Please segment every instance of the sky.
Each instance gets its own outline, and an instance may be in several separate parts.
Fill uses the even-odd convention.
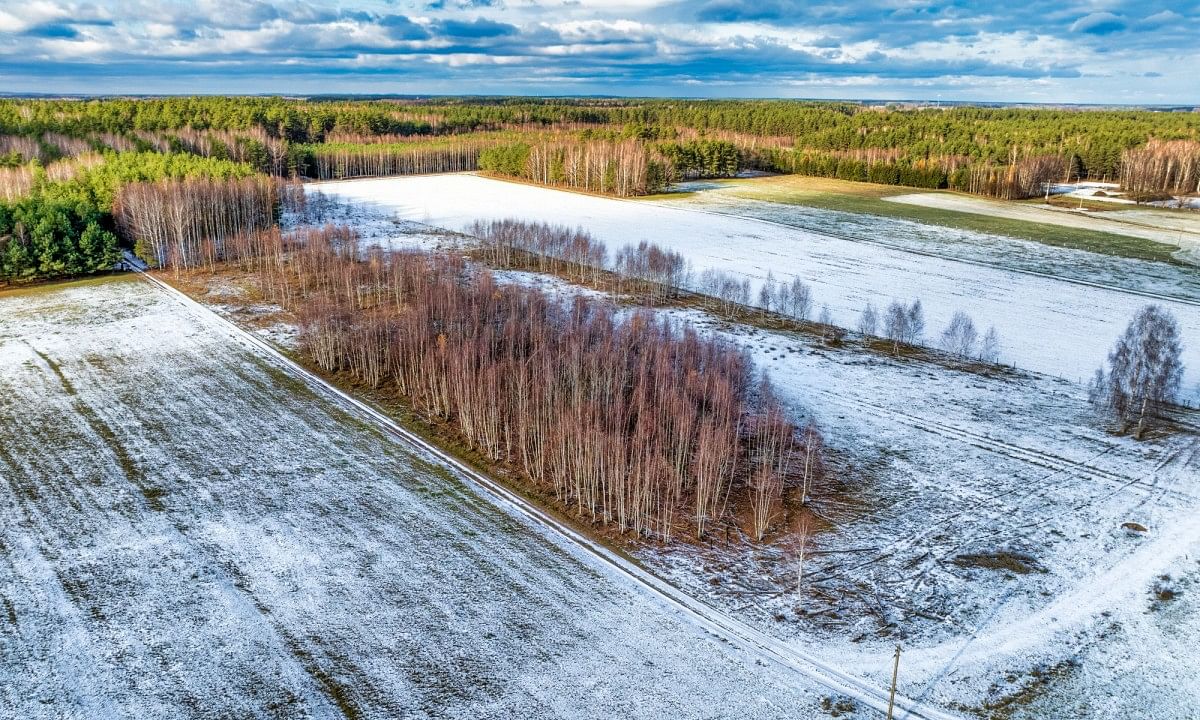
[[[272,93],[615,95],[693,97],[773,97],[1119,104],[1200,104],[1200,0],[1079,2],[1074,0],[946,0],[929,4],[907,0],[671,0],[447,0],[328,2],[317,0],[103,0],[96,2],[0,0],[0,92],[136,94]]]

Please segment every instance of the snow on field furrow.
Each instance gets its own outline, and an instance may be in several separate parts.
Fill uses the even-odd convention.
[[[872,547],[874,551],[855,558],[889,596],[890,601],[955,621],[939,629],[910,616],[903,624],[916,634],[908,642],[908,671],[925,682],[951,680],[969,685],[984,676],[1048,658],[1074,645],[1071,633],[1088,633],[1107,621],[1101,614],[1139,613],[1153,573],[1185,559],[1200,540],[1191,521],[1200,493],[1200,459],[1195,456],[1196,438],[1178,435],[1147,444],[1104,435],[1089,417],[1083,392],[1069,384],[1038,376],[986,378],[888,358],[863,359],[822,348],[789,333],[750,332],[731,336],[751,349],[759,366],[769,370],[781,397],[820,420],[831,442],[852,455],[864,469],[877,459],[885,469],[865,474],[886,486],[870,490],[883,495],[868,514],[839,524],[836,534],[816,541],[829,549]],[[1028,553],[1043,570],[1024,575],[955,566],[958,556],[1002,550]],[[854,566],[835,555],[815,560],[815,574],[855,576]],[[1158,703],[1165,717],[1179,717],[1180,699],[1200,700],[1185,687]],[[1148,673],[1177,674],[1175,656],[1142,658]],[[1121,529],[1120,524],[1133,519],[1153,529],[1145,539]],[[964,626],[982,638],[956,656]],[[779,606],[768,604],[763,611],[764,621]],[[1004,653],[995,652],[1001,641],[1011,643]]]
[[[1176,243],[1189,252],[1200,246],[1200,222],[1186,215],[1177,215],[1173,218],[1166,212],[1151,213],[1145,210],[1140,211],[1141,222],[1124,221],[1122,211],[1088,212],[1042,204],[1015,203],[956,193],[942,192],[927,192],[886,196],[886,201],[1004,218],[1126,235],[1166,243]],[[1134,204],[1132,200],[1104,198],[1110,202]],[[1140,213],[1135,210],[1124,212]]]
[[[288,679],[272,671],[270,659],[282,649],[251,632],[246,642],[235,629],[258,614],[222,581],[194,577],[207,564],[178,539],[178,532],[132,484],[145,475],[145,466],[133,459],[118,464],[112,454],[113,442],[127,443],[91,415],[94,408],[61,406],[50,389],[19,381],[4,390],[33,389],[25,399],[26,413],[11,416],[18,426],[4,428],[3,437],[29,439],[20,449],[38,456],[45,467],[25,480],[46,493],[25,503],[43,564],[52,571],[57,582],[39,584],[53,592],[57,583],[70,599],[67,616],[39,617],[46,609],[38,604],[19,614],[20,626],[38,634],[52,629],[70,637],[58,644],[88,654],[77,663],[66,663],[69,651],[53,665],[54,675],[79,675],[83,697],[72,703],[71,695],[43,685],[43,675],[31,674],[35,686],[7,707],[22,708],[37,700],[51,717],[99,702],[134,713],[144,699],[162,706],[147,713],[152,716],[200,709],[211,703],[249,714],[260,688],[272,688],[267,704],[287,700],[289,686],[312,684],[301,668],[285,668]],[[191,672],[189,658],[204,652],[245,658],[245,666],[236,676],[221,677]],[[74,375],[74,403],[102,400],[113,385],[92,384],[86,376]],[[114,507],[68,501],[69,497],[82,491],[101,496],[97,483]],[[173,644],[146,627],[165,621],[171,623]],[[155,588],[172,588],[192,574],[191,593],[155,592]],[[62,427],[89,416],[92,434]],[[153,605],[130,604],[129,597],[154,595]],[[320,693],[310,686],[307,691],[321,706]],[[56,431],[43,436],[31,431],[54,427]],[[121,712],[111,710],[102,716],[119,716]],[[11,667],[20,667],[19,654]],[[249,662],[262,654],[262,663]],[[74,368],[59,367],[64,375]]]
[[[866,301],[882,307],[894,299],[924,301],[929,335],[939,333],[958,309],[970,313],[979,326],[995,325],[1001,337],[1003,361],[1077,382],[1090,377],[1136,310],[1150,300],[1118,290],[1087,286],[832,237],[815,232],[742,218],[693,211],[678,207],[607,199],[464,175],[449,175],[324,183],[313,186],[322,192],[402,217],[458,231],[476,219],[514,217],[583,227],[615,248],[645,239],[678,250],[700,271],[711,267],[750,279],[757,289],[769,272],[784,282],[798,276],[812,286],[817,305],[827,304],[836,323],[853,328]],[[1200,402],[1200,314],[1193,305],[1160,299],[1179,319],[1185,343],[1185,393],[1189,399]]]
[[[798,417],[815,416],[832,446],[852,459],[848,474],[862,484],[848,491],[864,505],[818,499],[819,510],[834,520],[835,531],[812,540],[816,553],[806,561],[808,583],[834,592],[839,631],[815,628],[829,660],[850,667],[884,650],[894,638],[874,639],[875,592],[905,635],[905,675],[918,693],[954,687],[965,697],[986,693],[991,678],[1090,652],[1096,635],[1119,617],[1139,618],[1152,572],[1186,563],[1192,536],[1190,520],[1200,496],[1200,438],[1178,435],[1143,444],[1107,435],[1095,425],[1082,390],[1070,383],[1030,374],[984,376],[886,356],[828,349],[807,336],[735,327],[696,311],[664,310],[748,348]],[[793,559],[770,547],[736,560],[743,567],[736,577],[724,576],[722,553],[685,548],[665,553],[642,552],[643,559],[695,593],[753,620],[782,637],[802,637],[809,648],[813,637],[777,620],[802,604],[819,613],[825,607],[819,599],[796,597]],[[1000,551],[1028,554],[1037,568],[1026,574],[959,565],[961,557]],[[1186,685],[1145,703],[1164,717],[1187,717],[1180,711],[1200,698]],[[540,286],[562,296],[587,291],[551,278],[501,272],[503,281]],[[1140,657],[1149,675],[1178,676],[1178,655]],[[1144,539],[1119,527],[1131,519],[1152,528]],[[1128,572],[1144,564],[1153,555],[1152,571]],[[876,681],[887,682],[886,668],[876,669]],[[848,650],[844,639],[858,635],[857,645]],[[1084,610],[1064,614],[1058,609],[1076,605]]]
[[[0,520],[0,597],[0,684],[0,717],[341,717],[709,717],[731,707],[746,718],[814,714],[821,694],[782,670],[756,666],[748,657],[696,629],[641,592],[615,583],[554,536],[498,509],[469,490],[458,479],[311,394],[212,321],[191,314],[142,282],[117,280],[0,297]]]

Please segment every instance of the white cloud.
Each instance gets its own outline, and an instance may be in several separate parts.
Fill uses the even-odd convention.
[[[1141,7],[1116,0],[1086,3],[1032,0],[1008,13],[959,5],[940,8],[907,0],[867,0],[863,3],[812,4],[798,0],[713,0],[654,2],[647,0],[506,0],[502,5],[448,0],[438,9],[425,0],[362,0],[372,4],[353,7],[327,0],[195,0],[191,2],[112,0],[100,5],[36,0],[16,10],[0,9],[0,76],[30,87],[76,80],[79,91],[99,89],[77,64],[86,60],[91,76],[151,74],[167,79],[178,73],[198,85],[176,89],[216,91],[232,86],[231,73],[269,83],[306,73],[304,82],[327,83],[332,90],[344,88],[350,68],[392,73],[414,82],[426,77],[464,92],[491,92],[520,78],[554,78],[614,92],[694,87],[693,83],[758,94],[821,86],[846,90],[907,87],[909,91],[1014,92],[1062,92],[1062,100],[1096,99],[1101,93],[1126,102],[1149,90],[1141,77],[1157,72],[1153,93],[1175,91],[1184,102],[1200,93],[1186,68],[1196,65],[1199,51],[1187,28],[1196,26],[1196,13],[1155,0]],[[1111,75],[1102,88],[1088,86],[1080,71]],[[715,2],[725,8],[708,22],[697,21],[701,8]]]

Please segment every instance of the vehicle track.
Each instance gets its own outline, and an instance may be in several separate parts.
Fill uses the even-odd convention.
[[[888,705],[887,690],[837,668],[718,610],[687,594],[664,579],[608,548],[587,538],[497,482],[474,470],[401,426],[389,417],[345,393],[299,365],[273,347],[169,285],[141,270],[139,276],[191,309],[230,329],[236,337],[304,383],[312,390],[331,399],[437,462],[453,469],[468,483],[499,506],[551,531],[565,539],[614,576],[652,595],[690,620],[694,625],[751,653],[760,659],[798,673],[832,691],[850,697],[880,712],[886,712]],[[918,720],[949,720],[957,717],[953,714],[897,694],[895,698],[896,717]]]
[[[1000,455],[1059,472],[1072,472],[1117,486],[1118,490],[1133,487],[1149,493],[1158,492],[1183,502],[1200,503],[1200,498],[1182,491],[1162,488],[1152,480],[1133,478],[1051,453],[1014,444],[956,426],[917,416],[863,400],[851,399],[830,391],[817,389],[818,393],[833,399],[835,403],[891,418],[906,425],[949,439],[960,441]]]
[[[983,524],[989,529],[958,538],[954,544],[943,549],[939,556],[941,560],[985,534],[995,540],[1000,525],[1013,514],[1013,506],[991,510],[990,505],[1001,498],[1016,494],[1018,507],[1038,497],[1043,498],[1054,489],[1046,482],[1057,476],[1065,476],[1077,483],[1092,479],[1114,485],[1113,495],[1135,486],[1143,495],[1131,509],[1142,507],[1153,498],[1169,496],[1192,505],[1198,502],[1192,495],[1165,487],[1158,482],[1158,471],[1170,464],[1176,452],[1159,464],[1150,481],[1129,478],[1083,462],[1067,459],[1054,454],[1013,444],[948,424],[923,418],[864,400],[852,399],[828,390],[816,389],[816,393],[827,397],[833,404],[887,418],[904,425],[1049,470],[1049,474],[1034,483],[1028,483],[977,499],[959,510],[937,520],[928,522],[922,530],[899,537],[881,547],[876,555],[861,563],[814,578],[813,583],[834,580],[863,567],[873,565],[938,533],[946,526],[963,516],[977,517],[982,513],[993,518],[993,522]],[[1067,505],[1049,517],[1076,511],[1079,507]],[[1015,533],[1029,529],[1028,525],[1009,527],[1009,531]],[[1200,439],[1192,443],[1194,453]],[[1061,488],[1062,482],[1053,484]]]

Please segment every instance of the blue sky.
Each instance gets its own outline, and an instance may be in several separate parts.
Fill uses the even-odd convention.
[[[199,0],[181,3],[134,0],[88,2],[0,0],[0,91],[126,93],[356,93],[585,94],[977,100],[1049,102],[1200,104],[1200,2],[1076,2],[1069,0],[922,3],[899,0],[797,2],[793,0],[600,0],[439,0],[343,3],[314,0]]]

